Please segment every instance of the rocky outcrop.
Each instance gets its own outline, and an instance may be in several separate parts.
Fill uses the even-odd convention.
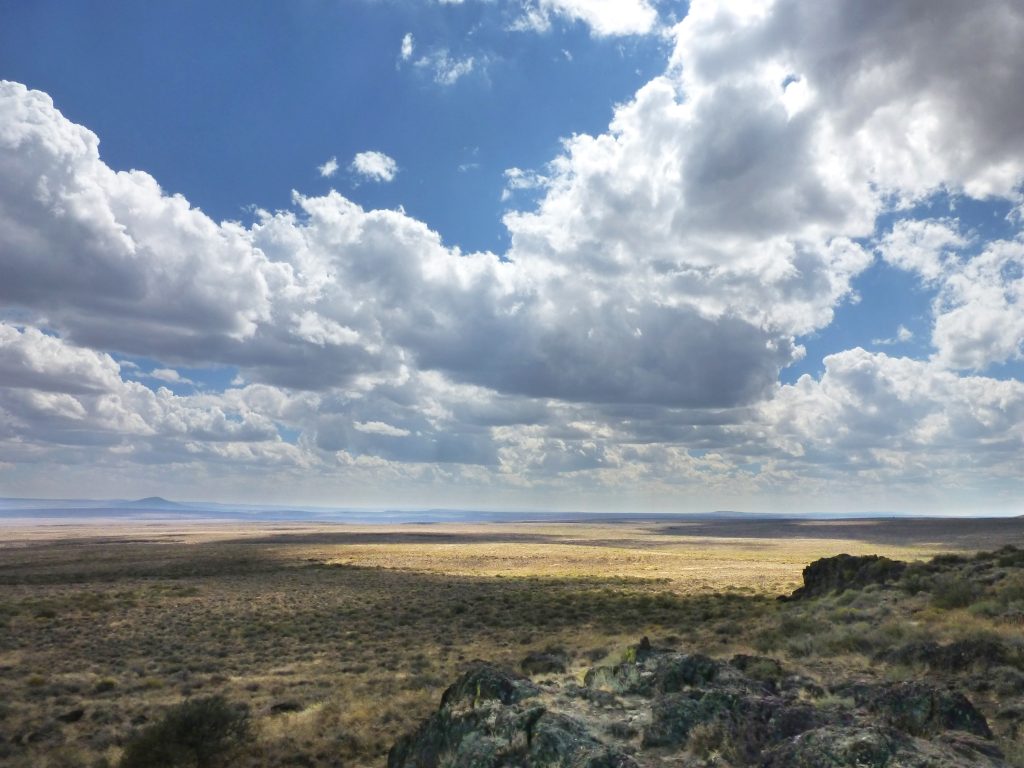
[[[859,588],[872,584],[884,584],[898,581],[907,568],[907,563],[876,555],[860,556],[841,554],[833,557],[823,558],[809,564],[803,571],[803,586],[794,591],[787,599],[802,599],[821,596],[848,589]]]
[[[910,737],[893,728],[870,725],[866,726],[828,726],[803,733],[767,751],[760,764],[761,768],[892,768],[977,768],[983,766],[998,768],[1006,765],[1000,758],[969,747],[962,751],[950,744],[928,742]]]
[[[718,750],[728,752],[731,758],[748,763],[755,762],[766,747],[822,725],[829,720],[829,716],[811,705],[789,702],[774,696],[752,695],[730,691],[706,690],[665,695],[657,698],[652,704],[651,724],[643,731],[642,744],[648,747],[685,747],[698,727],[702,727],[705,739],[712,738]]]
[[[594,667],[586,672],[584,682],[588,688],[620,694],[648,695],[672,693],[694,686],[707,684],[724,677],[722,684],[741,685],[750,682],[736,668],[701,654],[689,654],[653,648],[646,637],[640,643],[627,649],[622,660],[617,664]]]
[[[479,703],[495,700],[503,704],[513,704],[538,694],[540,689],[527,679],[511,674],[496,666],[484,661],[474,661],[463,675],[442,694],[441,708],[475,707]]]
[[[618,662],[586,670],[583,688],[575,675],[540,672],[540,684],[484,662],[475,662],[444,694],[438,711],[412,733],[399,740],[389,754],[388,768],[643,768],[667,763],[697,767],[723,764],[764,768],[926,768],[956,768],[1005,766],[985,718],[962,693],[924,683],[836,683],[827,699],[819,683],[791,674],[774,658],[738,655],[730,661],[653,646],[645,640],[627,649]]]
[[[854,699],[857,704],[884,722],[908,734],[916,736],[935,736],[952,730],[966,732],[989,739],[993,735],[984,717],[963,694],[955,691],[945,690],[924,682],[905,682],[901,683],[860,686],[854,689]]]
[[[934,671],[951,672],[961,672],[976,668],[983,669],[996,665],[1003,664],[1010,660],[1011,653],[1003,643],[993,638],[972,638],[945,644],[928,641],[909,643],[878,655],[878,660],[894,664],[919,665]]]
[[[584,724],[566,714],[551,711],[535,699],[541,691],[528,680],[489,664],[477,661],[460,679],[445,691],[439,710],[412,733],[400,739],[389,752],[388,768],[498,768],[502,766],[543,766],[551,768],[635,768],[636,763],[624,753],[599,741]]]

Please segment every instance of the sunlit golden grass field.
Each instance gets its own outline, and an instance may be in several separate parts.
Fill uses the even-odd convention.
[[[328,563],[391,568],[447,575],[492,577],[587,578],[614,575],[629,578],[665,580],[667,589],[682,595],[725,589],[776,594],[798,586],[802,568],[813,559],[843,552],[854,554],[883,553],[899,559],[917,559],[931,556],[948,548],[932,545],[882,547],[850,539],[759,539],[711,538],[657,533],[643,527],[558,526],[544,527],[517,526],[515,532],[528,541],[487,541],[487,528],[464,526],[436,532],[471,539],[457,542],[376,543],[310,546],[302,554]]]

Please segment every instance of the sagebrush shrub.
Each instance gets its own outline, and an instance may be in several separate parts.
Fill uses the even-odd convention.
[[[936,578],[932,590],[932,603],[936,608],[946,609],[963,608],[968,606],[979,598],[981,591],[979,586],[964,578],[959,578],[953,575]]]
[[[247,711],[231,705],[221,695],[187,700],[169,710],[161,720],[143,729],[128,742],[120,764],[121,768],[216,768],[225,764],[232,752],[249,737],[250,725]]]

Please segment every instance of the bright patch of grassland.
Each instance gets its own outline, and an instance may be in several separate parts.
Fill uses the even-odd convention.
[[[747,539],[667,535],[642,527],[555,526],[547,527],[516,527],[525,541],[476,541],[475,536],[486,537],[487,529],[464,527],[456,530],[468,540],[454,542],[376,543],[310,547],[308,554],[332,563],[411,570],[427,573],[482,577],[599,578],[613,574],[628,578],[665,580],[670,590],[680,594],[695,594],[724,589],[779,594],[797,587],[802,569],[810,560],[843,552],[854,554],[883,553],[897,559],[921,559],[947,549],[934,546],[879,546],[870,543],[841,539]]]
[[[798,586],[803,567],[814,559],[843,552],[916,560],[953,549],[994,548],[1008,542],[1006,532],[968,528],[971,538],[933,528],[887,530],[886,523],[785,525],[766,522],[750,527],[734,524],[562,524],[370,527],[280,525],[262,527],[140,525],[103,538],[94,527],[9,528],[0,545],[0,763],[16,766],[117,766],[128,739],[188,697],[219,696],[250,711],[251,743],[232,766],[379,766],[389,745],[435,708],[441,692],[468,660],[481,657],[515,667],[527,652],[558,645],[571,653],[579,669],[643,636],[713,652],[766,650],[794,661],[827,654],[845,668],[869,667],[876,649],[928,633],[932,638],[967,630],[1010,632],[982,610],[933,605],[925,595],[906,597],[922,604],[912,626],[897,618],[892,597],[826,601],[814,607],[788,607],[773,598]]]

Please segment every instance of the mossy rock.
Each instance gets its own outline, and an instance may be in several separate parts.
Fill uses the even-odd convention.
[[[474,661],[463,675],[442,694],[441,707],[450,707],[463,706],[474,707],[481,703],[496,700],[504,704],[511,704],[538,694],[541,690],[527,679],[493,664],[481,661]]]
[[[939,744],[912,738],[894,729],[883,726],[824,726],[798,735],[772,748],[765,753],[760,763],[761,768],[975,768],[983,766],[1004,768],[1006,764],[999,757],[974,750],[971,743]]]
[[[854,702],[888,724],[910,735],[926,737],[938,735],[951,730],[962,731],[986,738],[992,738],[992,733],[985,718],[962,693],[946,690],[922,682],[901,683],[864,687],[854,693]]]

